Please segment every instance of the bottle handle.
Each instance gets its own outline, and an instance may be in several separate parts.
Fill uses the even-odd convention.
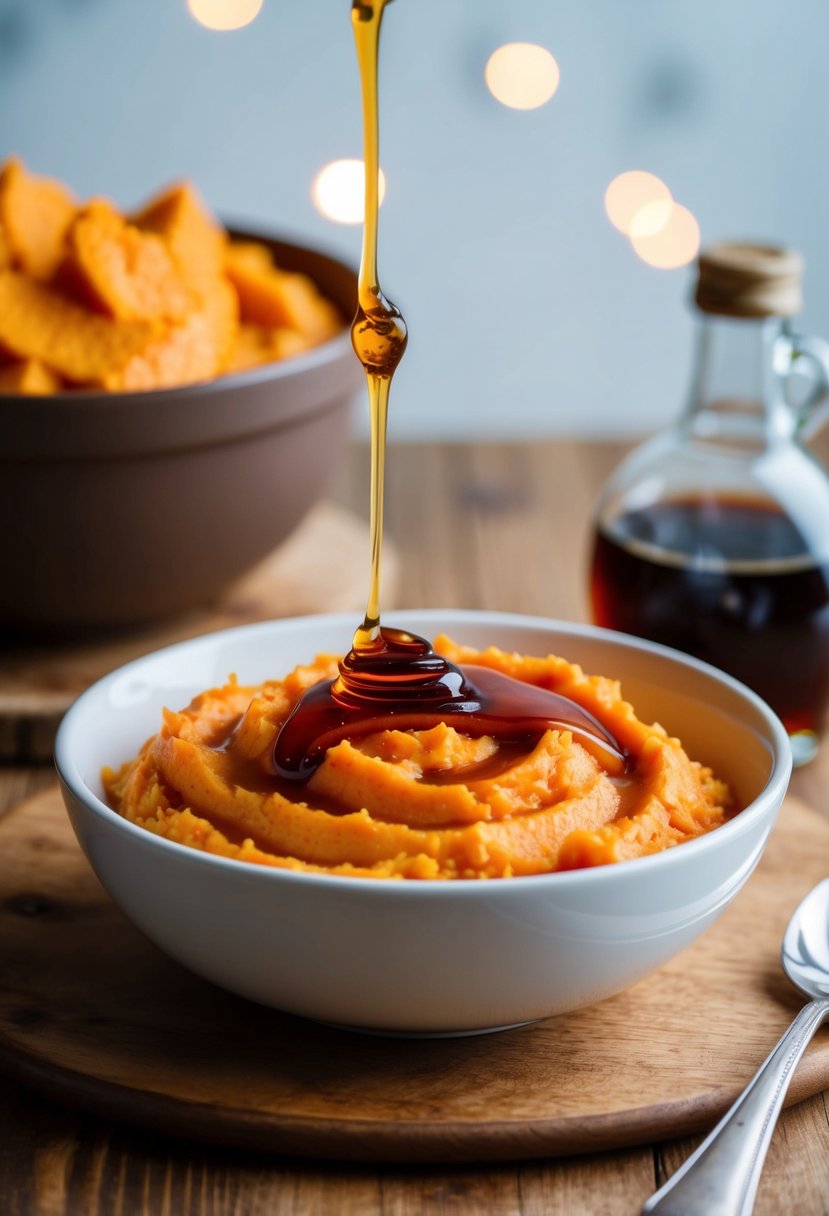
[[[803,370],[811,381],[811,385],[804,399],[796,404],[790,405],[795,417],[796,431],[799,438],[808,439],[820,429],[829,417],[829,342],[819,337],[811,337],[790,333],[786,335],[788,343],[788,355],[784,378],[787,384],[792,375]]]

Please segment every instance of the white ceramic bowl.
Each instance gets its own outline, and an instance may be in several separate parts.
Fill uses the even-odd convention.
[[[484,881],[389,881],[291,873],[210,856],[151,835],[120,817],[102,802],[101,767],[129,759],[158,727],[162,706],[182,707],[196,693],[236,673],[244,683],[282,674],[321,651],[347,651],[356,622],[352,616],[319,616],[246,626],[181,643],[128,664],[96,683],[70,708],[58,732],[56,758],[66,805],[79,841],[103,885],[132,922],[172,958],[224,988],[281,1010],[355,1028],[410,1034],[466,1033],[527,1022],[601,1000],[629,986],[671,958],[711,924],[741,888],[762,855],[786,789],[791,767],[789,742],[777,717],[750,690],[708,666],[648,642],[588,626],[496,613],[465,611],[408,611],[383,618],[432,638],[442,630],[459,641],[534,654],[559,653],[591,672],[617,677],[642,719],[659,721],[684,741],[689,752],[728,779],[746,809],[712,833],[661,854],[613,865],[544,876]]]

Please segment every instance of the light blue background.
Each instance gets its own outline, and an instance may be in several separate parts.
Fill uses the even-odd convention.
[[[412,340],[392,391],[391,438],[640,433],[668,423],[683,401],[691,351],[690,270],[655,271],[642,263],[604,215],[603,192],[616,173],[635,167],[658,173],[700,222],[704,242],[728,236],[794,243],[807,258],[805,329],[829,334],[829,265],[827,261],[827,70],[829,3],[825,0],[476,0],[396,0],[385,17],[381,63],[381,159],[389,184],[381,216],[381,282],[408,320]],[[266,0],[261,16],[246,30],[220,35],[196,26],[181,0],[0,0],[0,155],[19,154],[33,170],[61,177],[83,197],[103,192],[129,208],[172,178],[190,176],[221,215],[306,238],[357,261],[360,229],[333,224],[316,214],[308,194],[314,173],[330,159],[361,154],[358,83],[347,0]],[[539,41],[554,52],[562,79],[554,100],[535,112],[508,111],[489,96],[482,67],[494,47],[511,40]]]

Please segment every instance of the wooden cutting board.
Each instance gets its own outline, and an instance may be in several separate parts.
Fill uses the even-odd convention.
[[[204,610],[156,625],[82,643],[21,646],[0,635],[0,761],[37,762],[50,758],[57,724],[75,697],[99,677],[138,656],[192,636],[253,621],[331,611],[363,611],[368,593],[370,551],[368,525],[340,507],[325,501],[312,510],[292,537],[234,586],[216,604]],[[384,605],[393,606],[399,565],[392,544],[384,544]]]
[[[57,1099],[168,1134],[276,1153],[365,1161],[491,1161],[596,1151],[697,1132],[713,1124],[742,1088],[802,1003],[778,965],[779,942],[786,922],[805,891],[829,872],[829,824],[796,800],[788,798],[762,864],[715,926],[674,961],[632,989],[591,1008],[505,1033],[450,1040],[387,1039],[346,1033],[262,1008],[219,990],[167,959],[121,916],[100,887],[76,844],[56,789],[18,806],[0,824],[0,1068]],[[829,1033],[822,1031],[792,1079],[790,1104],[829,1087]]]

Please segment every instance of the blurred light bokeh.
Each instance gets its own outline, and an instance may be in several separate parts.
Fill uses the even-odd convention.
[[[487,61],[484,71],[484,76],[488,87],[495,98],[508,107],[518,109],[534,109],[548,102],[556,91],[560,78],[560,72],[554,57],[548,49],[531,43],[508,43],[497,48]]]
[[[668,204],[655,202],[642,209],[633,219],[631,227],[631,245],[647,265],[661,269],[676,269],[689,264],[696,256],[700,246],[700,229],[695,217],[688,209],[677,203]]]
[[[218,31],[228,31],[242,28],[252,22],[261,11],[263,0],[187,0],[187,6],[194,19],[206,28]]]
[[[391,438],[580,434],[638,434],[666,424],[682,406],[693,344],[689,299],[695,243],[732,238],[779,241],[797,246],[807,259],[805,329],[829,334],[829,266],[824,217],[829,171],[825,150],[824,49],[829,43],[829,5],[822,0],[623,0],[553,5],[547,0],[476,0],[475,4],[427,0],[396,0],[385,17],[381,51],[381,156],[388,187],[380,224],[380,277],[385,292],[405,312],[410,346],[395,381],[390,426]],[[362,155],[360,101],[348,0],[292,4],[266,0],[251,24],[224,34],[203,27],[182,0],[0,0],[0,155],[19,154],[33,171],[61,177],[82,197],[103,193],[130,208],[170,180],[188,176],[222,217],[316,243],[358,261],[360,227],[326,219],[311,193],[321,167]],[[560,69],[560,82],[547,103],[523,111],[495,101],[484,76],[492,52],[516,42],[546,49]],[[626,236],[609,221],[604,202],[609,183],[631,169],[653,174],[665,184],[667,196],[647,198],[626,218]],[[254,1],[212,0],[211,8],[257,8]],[[365,432],[367,421],[358,407],[356,425]]]
[[[364,212],[365,173],[363,160],[359,158],[347,158],[333,161],[322,167],[312,180],[311,195],[316,208],[324,217],[343,224],[362,223]],[[378,175],[378,202],[381,206],[385,195],[385,176],[381,168]]]
[[[647,212],[656,207],[663,208],[666,204],[669,209],[672,202],[671,192],[665,183],[654,174],[638,170],[628,170],[616,176],[610,183],[605,192],[605,208],[609,219],[617,229],[627,235],[631,234],[634,221],[641,220],[642,212]]]

